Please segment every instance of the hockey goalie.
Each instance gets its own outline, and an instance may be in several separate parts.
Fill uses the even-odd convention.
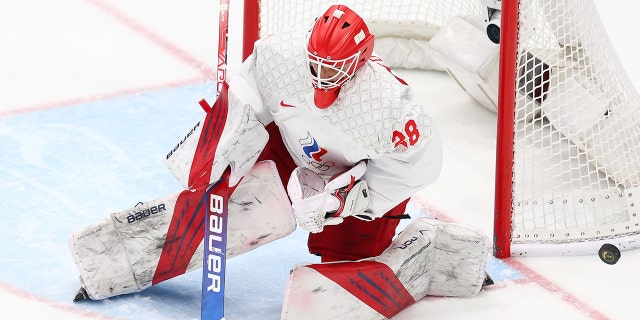
[[[477,294],[486,282],[487,237],[471,228],[424,218],[413,221],[396,237],[396,230],[411,196],[436,180],[441,171],[442,147],[438,133],[424,107],[414,102],[411,88],[373,55],[374,38],[361,18],[345,5],[333,5],[317,19],[311,31],[291,31],[261,39],[207,114],[166,157],[165,164],[185,187],[183,192],[138,205],[134,208],[110,215],[100,222],[74,233],[69,240],[73,256],[80,272],[82,289],[78,298],[102,299],[117,295],[135,292],[202,266],[203,200],[211,187],[230,167],[227,254],[231,257],[291,234],[297,224],[309,232],[308,243],[309,253],[320,256],[323,263],[297,266],[291,272],[283,308],[282,319],[387,319],[427,295],[450,296],[471,296]]]

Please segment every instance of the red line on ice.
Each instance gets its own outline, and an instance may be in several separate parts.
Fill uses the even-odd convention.
[[[0,290],[4,291],[17,297],[35,302],[58,310],[78,315],[81,315],[91,319],[112,320],[117,320],[118,318],[111,317],[106,315],[84,310],[78,307],[65,305],[59,302],[49,300],[22,289],[19,289],[12,286],[3,282],[0,282]],[[69,297],[70,301],[73,297]]]
[[[116,8],[101,0],[86,0],[89,4],[93,5],[105,13],[113,17],[134,31],[149,39],[157,45],[164,49],[169,53],[185,63],[196,68],[204,77],[211,79],[216,78],[216,70],[209,67],[204,63],[164,38],[154,32],[150,29],[135,21],[135,20]]]
[[[195,79],[179,81],[130,89],[112,92],[111,93],[99,94],[71,99],[53,102],[21,107],[15,109],[11,109],[3,111],[0,111],[0,117],[9,116],[53,109],[81,103],[103,100],[143,92],[172,88],[179,86],[203,82],[206,80],[201,78],[199,79]]]

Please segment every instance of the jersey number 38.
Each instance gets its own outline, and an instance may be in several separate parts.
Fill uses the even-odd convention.
[[[392,142],[394,143],[394,147],[396,148],[401,145],[407,148],[416,144],[420,137],[420,133],[417,126],[416,122],[412,119],[406,122],[404,128],[404,133],[397,130],[393,131]]]

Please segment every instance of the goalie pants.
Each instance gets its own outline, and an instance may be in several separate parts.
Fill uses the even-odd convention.
[[[363,221],[349,216],[340,225],[326,226],[322,232],[309,234],[308,243],[309,253],[321,256],[322,262],[349,260],[356,260],[378,256],[390,245],[400,220],[383,218],[370,221]],[[272,123],[266,126],[269,135],[269,140],[258,160],[274,160],[283,184],[287,185],[290,176],[296,166],[283,142],[278,127]],[[404,214],[405,209],[409,199],[406,199],[388,212],[384,216],[395,216]]]

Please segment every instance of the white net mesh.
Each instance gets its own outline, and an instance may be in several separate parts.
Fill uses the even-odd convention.
[[[640,233],[639,220],[633,208],[637,196],[635,191],[640,181],[640,129],[638,119],[639,97],[619,62],[592,1],[562,0],[529,0],[521,2],[519,34],[514,156],[512,240],[514,244],[583,242],[617,238]]]
[[[330,1],[324,0],[304,1],[262,0],[260,4],[260,33],[261,37],[291,28],[302,28],[309,30],[316,18],[327,10],[332,4],[345,4],[362,16],[367,23],[371,32],[376,38],[374,52],[384,60],[386,64],[392,67],[417,68],[428,70],[441,70],[428,48],[416,48],[416,42],[427,42],[453,17],[461,15],[480,15],[480,6],[478,1],[474,0],[451,1],[445,0],[373,0],[369,1],[345,0]]]
[[[260,3],[260,37],[293,27],[311,27],[316,17],[325,12],[330,5],[337,4],[346,4],[365,19],[375,37],[393,36],[407,38],[430,38],[433,34],[438,29],[452,17],[460,15],[465,15],[474,13],[479,14],[480,6],[478,1],[465,0],[461,1],[435,0],[426,1],[422,0],[383,0],[364,1],[350,0],[337,1],[317,0],[311,1],[265,0]]]

